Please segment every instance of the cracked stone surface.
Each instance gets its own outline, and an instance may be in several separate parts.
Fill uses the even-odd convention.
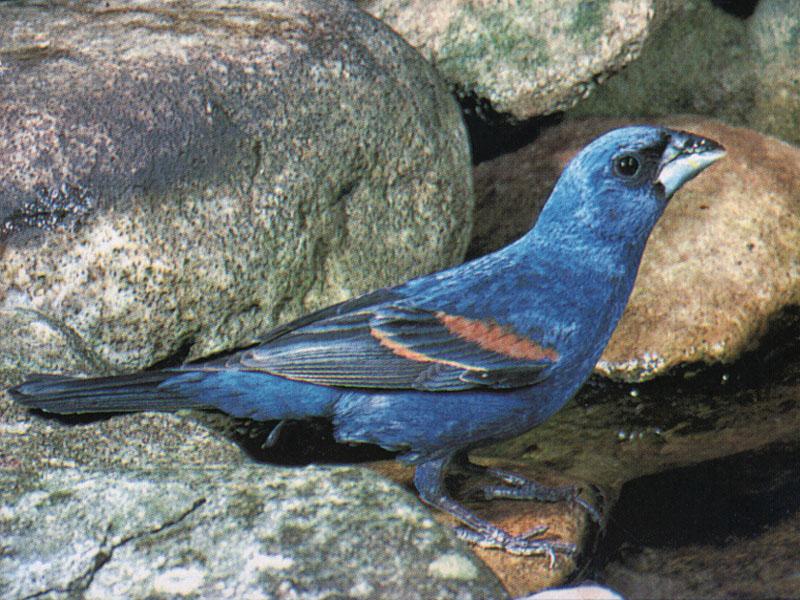
[[[303,469],[283,469],[252,465],[221,469],[187,468],[176,471],[53,469],[37,472],[0,470],[0,595],[10,600],[29,597],[66,598],[267,598],[374,597],[464,599],[502,598],[505,594],[489,571],[446,529],[436,524],[424,508],[396,486],[363,469],[310,467]]]
[[[231,440],[245,441],[253,451],[253,444],[265,439],[270,427],[262,428],[252,422],[232,419],[215,412],[182,411],[178,414],[160,413],[125,414],[108,417],[58,417],[25,411],[0,392],[0,471],[20,473],[48,473],[56,469],[76,469],[86,473],[103,473],[135,469],[171,472],[177,469],[204,470],[210,479],[250,461],[241,446]],[[510,531],[521,533],[543,523],[548,525],[547,536],[584,546],[590,530],[583,510],[568,502],[548,503],[506,500],[472,501],[469,506],[480,514]],[[465,546],[466,552],[484,562],[511,595],[517,595],[563,583],[580,566],[575,556],[560,555],[552,569],[544,556],[516,557],[497,551]],[[408,500],[450,530],[459,523],[439,511],[426,509],[413,491],[413,469],[391,460],[364,465],[396,482],[413,494]],[[466,577],[463,556],[446,554],[427,567],[438,573],[453,573],[456,579]],[[459,498],[469,501],[480,487],[494,481],[471,477],[455,490]],[[528,474],[549,485],[572,485],[574,481],[536,472]],[[526,470],[504,462],[496,465],[522,473]],[[301,437],[295,442],[303,446],[320,442]],[[265,463],[263,476],[268,478],[275,468]],[[308,472],[297,467],[293,472],[300,479]],[[361,568],[355,557],[349,564],[354,571]],[[280,450],[271,459],[281,460]],[[368,597],[395,597],[379,594]],[[298,436],[298,431],[285,435]],[[339,513],[330,513],[337,520]],[[323,451],[321,455],[334,459]],[[361,510],[354,504],[353,511]]]
[[[190,359],[244,343],[274,324],[353,295],[458,262],[463,252],[473,210],[469,150],[458,107],[434,70],[396,34],[350,3],[207,0],[187,6],[163,0],[136,3],[70,1],[46,6],[5,2],[0,28],[0,322],[0,382],[10,382],[31,371],[112,372],[139,368],[184,351]]]
[[[359,0],[359,4],[376,17],[386,22],[420,51],[459,92],[491,101],[494,110],[522,119],[566,109],[585,97],[611,74],[621,69],[638,55],[647,37],[680,3],[669,0],[615,0],[602,2],[531,0],[498,3],[460,0]]]
[[[571,121],[551,129],[526,148],[480,165],[476,168],[476,190],[478,205],[476,236],[469,254],[479,254],[501,246],[525,231],[539,211],[566,162],[590,140],[609,129],[637,122],[657,123],[698,133],[720,141],[728,149],[728,155],[677,192],[648,242],[630,302],[596,370],[607,376],[633,382],[652,378],[678,366],[696,363],[730,363],[760,342],[771,323],[800,300],[800,150],[752,130],[732,127],[701,117],[675,116],[648,120],[588,119]],[[530,214],[530,220],[506,218],[510,212]]]

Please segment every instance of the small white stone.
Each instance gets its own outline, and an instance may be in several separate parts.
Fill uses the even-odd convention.
[[[433,561],[428,568],[428,574],[432,576],[444,579],[452,579],[465,581],[477,578],[478,572],[475,564],[462,554],[449,553],[442,556]]]
[[[348,593],[349,597],[356,598],[367,598],[374,597],[375,591],[373,587],[369,583],[365,581],[361,581],[350,588]]]
[[[196,593],[203,583],[205,575],[201,569],[195,568],[174,568],[155,577],[153,584],[153,588],[154,592],[163,594],[184,596]]]
[[[560,588],[556,588],[542,591],[518,600],[623,600],[622,596],[610,589],[594,584],[587,584],[574,587]]]
[[[295,563],[294,559],[275,554],[257,554],[248,560],[246,567],[248,570],[267,571],[284,570],[292,568]]]

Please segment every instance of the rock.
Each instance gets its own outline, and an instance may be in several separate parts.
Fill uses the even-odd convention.
[[[608,504],[612,506],[623,484],[637,478],[745,452],[757,451],[772,444],[796,441],[800,420],[800,355],[794,347],[800,331],[797,323],[781,334],[775,332],[771,337],[772,345],[747,354],[736,364],[668,375],[640,384],[613,384],[597,375],[556,415],[530,432],[492,448],[481,449],[480,455],[496,460],[525,462],[533,469],[554,471],[567,480],[599,485]]]
[[[770,322],[790,306],[800,301],[800,264],[797,259],[800,242],[800,150],[750,130],[735,128],[702,118],[674,117],[647,121],[700,133],[723,142],[729,155],[678,192],[650,237],[630,303],[597,368],[603,375],[627,381],[640,381],[660,375],[679,365],[735,361],[746,350],[757,344]],[[505,243],[527,229],[567,160],[590,140],[606,130],[627,124],[631,121],[598,119],[568,122],[550,130],[529,147],[478,166],[475,172],[479,230],[469,254],[483,253]],[[507,219],[510,214],[531,214],[531,219]]]
[[[664,25],[647,40],[640,55],[621,72],[608,80],[586,99],[570,110],[570,117],[601,116],[664,116],[681,112],[708,115],[735,125],[746,126],[800,145],[800,55],[798,51],[798,31],[800,27],[800,5],[792,0],[760,0],[751,18],[743,20],[730,15],[706,2],[688,2],[668,18]]]
[[[792,444],[777,444],[764,453],[745,453],[636,481],[624,491],[614,518],[625,524],[624,531],[609,533],[614,542],[606,551],[607,564],[599,564],[594,576],[617,589],[629,600],[688,598],[720,599],[739,598],[759,599],[800,597],[800,574],[797,563],[797,532],[800,527],[799,477],[800,449],[796,436]]]
[[[755,82],[755,105],[749,122],[755,128],[800,146],[800,51],[800,5],[792,0],[761,0],[748,23],[748,27],[757,66],[753,74]]]
[[[499,598],[505,596],[492,574],[446,529],[436,524],[420,504],[395,486],[360,468],[269,469],[253,465],[222,469],[201,468],[153,471],[54,469],[37,472],[0,470],[0,529],[4,550],[0,558],[0,594],[9,599],[45,595],[49,598],[173,597],[216,598],[316,598],[326,596],[365,598]]]
[[[469,148],[458,108],[432,68],[390,30],[347,2],[251,2],[244,5],[215,0],[184,6],[156,0],[131,5],[96,0],[43,7],[16,3],[4,6],[0,32],[0,156],[0,329],[5,332],[0,343],[0,382],[10,382],[31,371],[109,372],[138,369],[180,352],[194,358],[242,344],[274,324],[358,293],[452,264],[462,257],[472,212]]]
[[[548,589],[523,598],[517,600],[624,600],[620,595],[608,588],[595,584],[581,584],[583,585],[569,587]]]
[[[460,93],[490,100],[494,110],[522,119],[566,109],[588,95],[598,83],[633,60],[652,31],[678,4],[670,0],[639,0],[635,2],[588,2],[577,0],[556,3],[540,0],[498,4],[451,0],[432,3],[425,0],[359,0],[359,4],[372,14],[387,23],[421,52]]]
[[[110,417],[74,417],[34,416],[7,400],[0,401],[0,468],[15,472],[49,472],[56,468],[76,469],[81,472],[130,471],[134,469],[167,473],[180,469],[196,472],[205,468],[214,480],[219,472],[237,468],[249,460],[244,451],[229,438],[253,440],[246,445],[256,458],[283,461],[303,460],[292,439],[283,440],[283,447],[266,451],[257,448],[267,435],[266,427],[209,413],[182,410],[180,414],[154,413],[129,414]],[[511,531],[521,533],[541,524],[549,525],[546,536],[574,543],[581,549],[589,546],[594,532],[582,508],[567,502],[551,503],[505,500],[475,501],[474,497],[481,484],[489,484],[493,481],[471,477],[456,486],[455,491],[484,517]],[[580,566],[576,557],[560,555],[552,567],[547,556],[516,557],[496,550],[488,550],[464,545],[465,550],[484,562],[510,594],[517,595],[564,583]],[[391,460],[367,464],[370,468],[413,492],[413,469]],[[451,573],[453,579],[465,578],[463,559],[444,554],[441,561],[432,563],[430,569],[441,574]],[[324,440],[309,440],[305,431],[289,431],[284,437],[303,435],[298,443],[317,447],[315,452],[330,461],[343,452],[343,448],[326,446]],[[417,499],[419,510],[425,511],[449,530],[460,524],[455,519],[439,511],[426,509]],[[548,485],[570,485],[574,482],[551,473],[529,472]],[[526,466],[502,461],[494,465],[521,473],[527,473]],[[268,478],[275,468],[265,463],[263,476]],[[349,562],[351,569],[367,568],[363,563]],[[295,474],[300,479],[306,471],[297,467]]]
[[[225,424],[212,428],[186,416],[196,414],[185,410],[181,416],[167,413],[142,413],[102,417],[79,416],[75,417],[34,416],[6,398],[0,399],[0,435],[3,441],[0,451],[0,467],[34,471],[57,467],[86,467],[96,469],[164,468],[212,466],[228,466],[245,462],[246,456],[242,450],[219,433],[226,430]],[[234,427],[228,419],[228,429]]]
[[[703,0],[685,3],[665,20],[664,24],[647,39],[639,56],[622,70],[597,87],[592,94],[569,111],[571,118],[591,116],[628,117],[656,116],[661,117],[678,113],[688,113],[708,115],[736,125],[748,124],[753,107],[756,82],[754,75],[754,56],[749,37],[747,23],[713,6],[711,2]]]
[[[162,474],[185,469],[191,472],[206,471],[209,479],[217,480],[218,473],[236,469],[248,460],[241,448],[227,439],[234,430],[241,431],[237,438],[254,436],[253,425],[236,425],[237,421],[209,413],[202,418],[196,411],[182,411],[180,415],[157,413],[119,415],[111,417],[34,417],[9,401],[0,403],[0,472],[50,473],[54,468],[73,469],[81,473],[129,472],[133,469]],[[480,485],[492,482],[473,477],[457,485],[456,492],[484,517],[511,531],[520,533],[546,523],[549,528],[546,536],[574,543],[581,549],[591,545],[594,532],[583,509],[567,502],[551,503],[505,500],[475,501],[474,497]],[[546,556],[518,557],[494,550],[465,546],[466,552],[471,553],[491,570],[509,593],[519,595],[550,586],[563,584],[581,565],[576,558],[560,554],[552,567]],[[413,469],[389,460],[366,465],[412,491]],[[569,485],[575,482],[552,473],[529,472],[524,465],[503,461],[493,463],[503,468],[536,476],[537,480],[552,486]],[[432,563],[430,569],[441,574],[451,573],[453,579],[465,578],[463,558],[454,559],[447,553],[441,561]],[[448,530],[459,524],[451,517],[439,511],[426,509],[417,499],[417,509],[427,512]],[[319,451],[331,461],[340,448],[327,448],[319,441]],[[267,482],[275,467],[261,464]],[[274,456],[272,460],[294,460],[291,447],[288,455]],[[352,570],[367,568],[362,562],[348,562]],[[293,471],[298,479],[304,476],[305,470],[296,467]],[[263,430],[254,445],[267,436]]]
[[[606,517],[600,547],[584,546],[595,564],[594,577],[630,598],[728,598],[743,590],[747,598],[797,597],[796,536],[799,504],[798,481],[800,414],[800,311],[794,311],[794,324],[772,329],[761,348],[748,353],[733,365],[720,365],[668,375],[637,385],[613,383],[597,375],[559,413],[529,433],[492,448],[480,449],[480,461],[527,462],[529,471],[543,473],[556,471],[563,480],[594,485],[602,502],[594,501]],[[603,568],[604,559],[613,563]]]
[[[500,551],[472,546],[472,551],[494,572],[510,596],[516,597],[549,587],[561,585],[573,578],[587,560],[586,552],[593,544],[596,530],[584,509],[574,503],[492,499],[483,499],[483,486],[496,484],[498,480],[483,476],[471,475],[467,477],[452,477],[450,483],[452,494],[483,518],[514,534],[523,534],[541,526],[548,527],[542,538],[559,540],[574,544],[579,552],[575,555],[558,554],[553,564],[547,556],[516,556]],[[572,486],[575,481],[541,469],[534,470],[524,463],[505,460],[482,459],[480,463],[529,477],[542,484],[553,487]],[[370,463],[369,467],[411,490],[413,470],[393,461]],[[462,525],[450,515],[434,510],[433,514],[437,521],[451,528]],[[581,495],[592,503],[595,499],[589,492]]]

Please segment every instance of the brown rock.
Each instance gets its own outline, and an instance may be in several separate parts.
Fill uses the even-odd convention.
[[[785,308],[800,301],[800,263],[797,258],[800,247],[800,150],[758,133],[701,118],[673,117],[650,121],[716,138],[728,149],[728,156],[677,193],[650,237],[628,307],[597,368],[603,374],[628,381],[647,380],[680,364],[730,362],[757,343],[769,323]],[[478,166],[475,171],[479,229],[469,254],[474,255],[491,250],[523,232],[538,211],[566,161],[586,143],[604,131],[631,121],[595,119],[569,122],[548,131],[529,147]],[[509,214],[531,214],[531,219],[508,219]]]

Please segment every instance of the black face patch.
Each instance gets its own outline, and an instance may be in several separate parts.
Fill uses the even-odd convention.
[[[88,191],[80,186],[63,183],[57,188],[49,189],[42,185],[37,185],[34,189],[34,197],[6,217],[0,224],[0,242],[16,232],[28,229],[35,229],[48,231],[61,227],[72,229],[76,228],[80,223],[96,206],[96,201]]]
[[[651,144],[638,150],[642,155],[653,160],[657,163],[659,163],[664,154],[665,150],[672,140],[668,133],[663,132],[658,140]]]

